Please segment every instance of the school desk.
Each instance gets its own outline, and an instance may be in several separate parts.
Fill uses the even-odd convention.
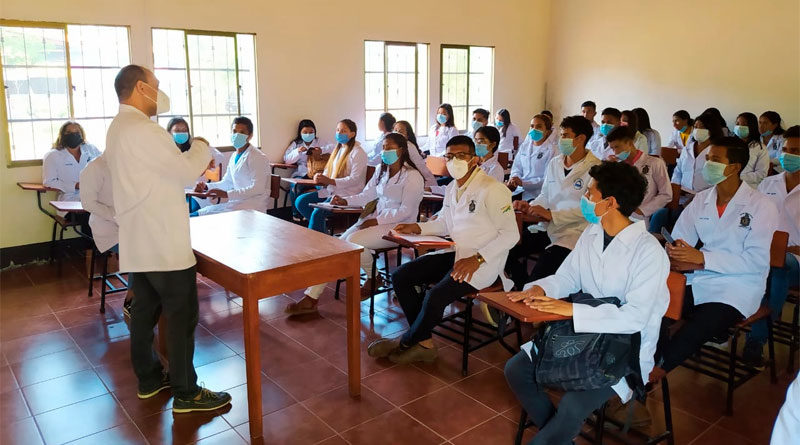
[[[282,177],[280,181],[290,184],[295,185],[316,186],[321,184],[316,183],[313,179],[305,178],[294,178]]]
[[[50,205],[59,211],[79,214],[82,213],[88,213],[82,206],[81,201],[50,201]]]

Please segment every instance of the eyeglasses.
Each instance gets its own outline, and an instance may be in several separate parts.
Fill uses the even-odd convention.
[[[461,160],[466,161],[470,160],[474,155],[464,152],[461,152],[457,153],[448,153],[444,155],[444,157],[447,161],[451,161],[454,158]]]

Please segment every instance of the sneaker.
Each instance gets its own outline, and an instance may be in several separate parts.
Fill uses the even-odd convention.
[[[132,304],[132,299],[128,300],[126,299],[123,303],[123,309],[122,307],[123,316],[128,319],[132,318],[131,317],[131,312],[130,312]]]
[[[290,316],[317,313],[317,308],[318,300],[312,298],[307,295],[305,295],[303,299],[298,302],[288,304],[285,309],[285,313],[289,314]]]
[[[368,347],[367,351],[369,356],[375,358],[385,358],[389,356],[392,352],[400,346],[400,339],[390,339],[382,338],[371,343]]]
[[[231,402],[231,395],[225,392],[213,392],[201,386],[199,393],[193,399],[182,399],[175,397],[173,403],[173,413],[187,413],[195,411],[212,411],[223,407]]]
[[[410,364],[416,362],[423,362],[430,363],[436,360],[438,356],[438,350],[435,346],[432,348],[426,348],[418,344],[416,344],[410,347],[399,347],[389,354],[388,357],[391,362],[398,364]]]
[[[147,399],[153,397],[162,391],[166,389],[170,388],[170,384],[169,375],[166,373],[162,373],[161,381],[154,385],[147,387],[143,387],[140,383],[137,393],[137,397],[140,399]]]
[[[765,367],[763,357],[763,345],[759,342],[747,340],[742,352],[742,362],[746,365],[762,371]]]

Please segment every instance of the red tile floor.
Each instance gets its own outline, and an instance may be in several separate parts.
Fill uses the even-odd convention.
[[[233,396],[232,407],[217,413],[172,416],[169,393],[141,402],[135,395],[136,382],[129,363],[129,332],[121,316],[122,295],[111,296],[105,316],[98,312],[98,296],[87,298],[82,262],[66,260],[52,265],[29,266],[2,272],[0,284],[0,444],[189,444],[233,444],[249,442],[240,300],[199,276],[200,313],[195,360],[199,380],[213,390],[228,390]],[[407,326],[400,310],[383,295],[377,298],[375,317],[362,316],[362,395],[359,401],[347,397],[346,378],[344,303],[334,300],[329,288],[321,300],[320,315],[294,320],[282,315],[284,304],[301,297],[302,290],[261,301],[261,329],[264,444],[512,444],[519,410],[503,378],[502,367],[510,355],[495,344],[471,354],[469,377],[461,377],[459,349],[441,340],[440,359],[432,365],[396,366],[387,361],[376,361],[366,356],[366,344],[377,336],[401,333]],[[772,386],[765,374],[747,383],[736,392],[734,417],[722,416],[723,384],[685,369],[675,370],[671,384],[677,444],[766,444],[790,378],[783,372],[787,349],[779,345],[780,383]],[[660,414],[659,399],[652,397],[648,404]]]

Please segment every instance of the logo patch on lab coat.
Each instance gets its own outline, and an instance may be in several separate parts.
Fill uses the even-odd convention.
[[[648,165],[645,165],[643,168],[641,173],[645,175],[649,173],[649,169],[650,170]]]
[[[574,183],[573,185],[576,190],[580,190],[582,188],[583,184],[583,182],[581,178],[578,178]]]
[[[543,152],[541,152],[537,155],[537,159],[541,159],[543,156]]]
[[[749,227],[751,222],[752,216],[748,213],[743,213],[742,215],[741,213],[740,223],[740,227]]]
[[[476,208],[476,204],[474,200],[471,200],[469,206],[469,212],[473,214]]]

